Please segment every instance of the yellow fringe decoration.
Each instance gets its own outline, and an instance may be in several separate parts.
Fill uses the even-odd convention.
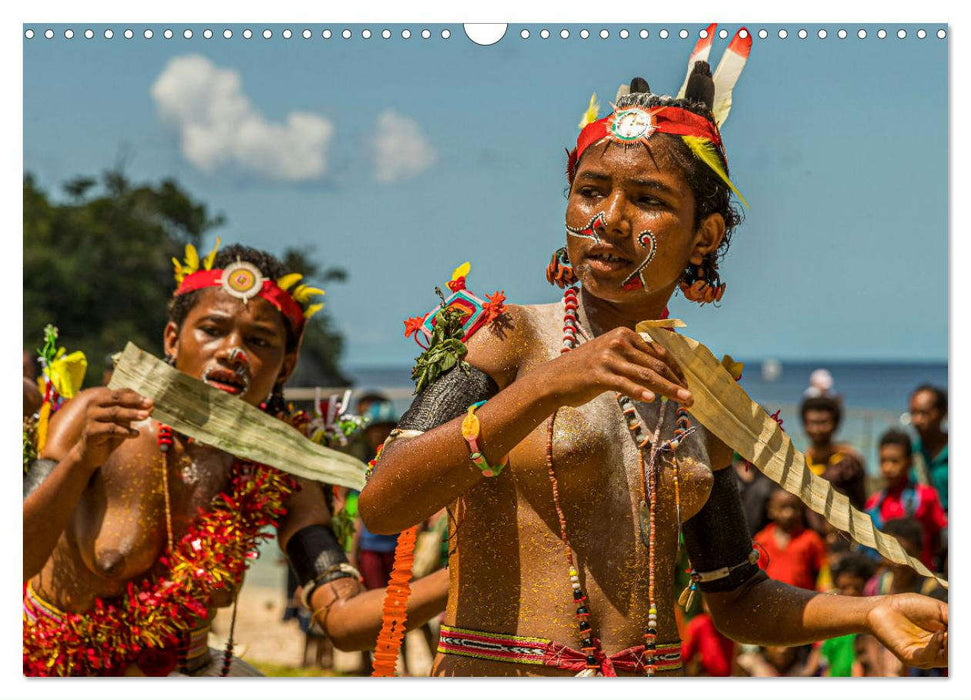
[[[214,260],[219,248],[221,242],[221,238],[217,237],[215,245],[213,249],[209,253],[206,257],[203,262],[204,269],[211,271]]]
[[[49,421],[51,410],[51,406],[49,402],[44,402],[40,409],[39,416],[36,428],[37,444],[36,448],[38,455],[40,455],[46,443]]]
[[[304,318],[309,320],[310,318],[324,307],[324,303],[319,303],[309,306],[304,312]]]
[[[287,291],[297,282],[302,279],[303,275],[296,273],[290,273],[281,277],[276,280],[277,286],[281,288],[283,291]]]

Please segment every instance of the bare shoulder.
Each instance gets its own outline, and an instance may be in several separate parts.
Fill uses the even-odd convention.
[[[540,307],[509,304],[502,315],[491,323],[483,327],[467,340],[468,354],[466,359],[474,366],[489,374],[503,388],[514,381],[521,367],[534,350],[538,336],[538,317],[536,311]]]

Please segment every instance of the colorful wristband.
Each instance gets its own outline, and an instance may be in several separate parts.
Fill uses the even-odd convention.
[[[482,400],[469,406],[467,414],[463,420],[461,428],[462,434],[469,446],[471,462],[487,477],[497,476],[504,468],[505,462],[495,466],[489,465],[478,446],[477,440],[480,434],[480,423],[474,411],[486,402]]]

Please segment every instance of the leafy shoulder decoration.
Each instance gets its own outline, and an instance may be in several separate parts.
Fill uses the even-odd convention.
[[[412,317],[405,321],[405,337],[412,337],[425,350],[416,359],[411,375],[416,384],[415,394],[457,365],[468,374],[471,365],[465,360],[468,350],[464,342],[483,326],[495,324],[506,312],[504,291],[499,291],[486,296],[487,301],[483,301],[466,288],[466,278],[470,270],[470,263],[466,262],[455,269],[447,286],[451,293],[447,298],[439,287],[434,290],[442,302],[425,315]]]

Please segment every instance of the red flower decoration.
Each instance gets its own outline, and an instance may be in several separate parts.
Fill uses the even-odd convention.
[[[486,323],[491,323],[506,312],[505,299],[504,291],[500,290],[491,295],[485,295],[488,300],[482,307],[486,315]]]
[[[409,338],[413,334],[417,333],[423,325],[425,317],[417,316],[408,319],[404,321],[405,328],[404,337]]]
[[[453,293],[462,290],[466,288],[466,276],[462,276],[448,282],[447,286]]]

